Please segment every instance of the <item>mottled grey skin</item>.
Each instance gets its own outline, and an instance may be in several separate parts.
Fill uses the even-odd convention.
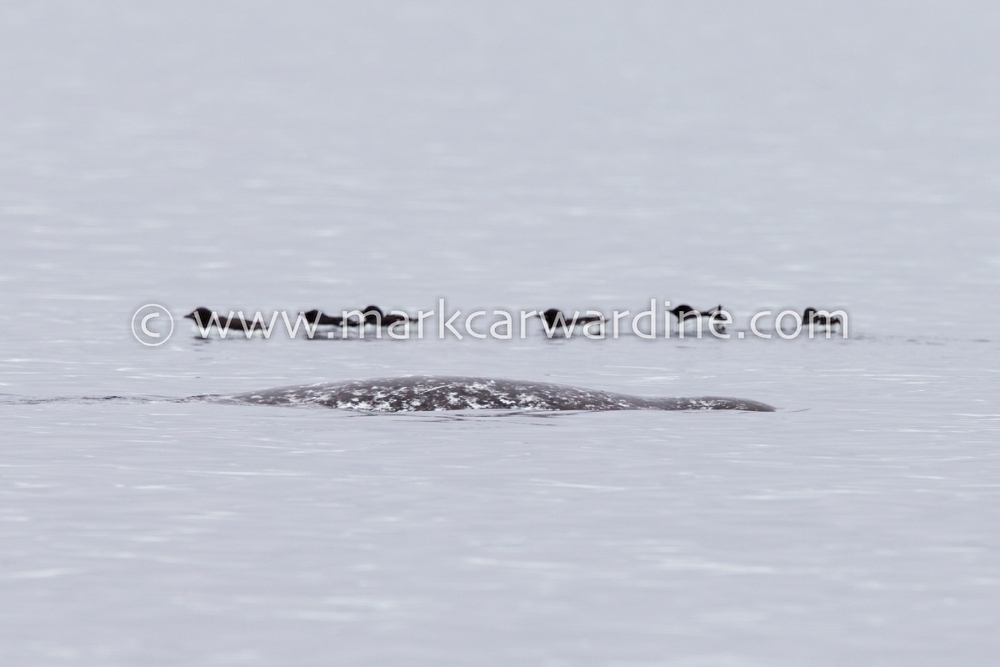
[[[653,398],[583,389],[556,384],[469,377],[401,377],[295,386],[246,393],[220,398],[225,402],[276,405],[320,405],[335,408],[374,412],[404,412],[470,410],[573,411],[652,410],[734,410],[772,412],[775,408],[759,402],[741,399],[713,397],[681,398]]]

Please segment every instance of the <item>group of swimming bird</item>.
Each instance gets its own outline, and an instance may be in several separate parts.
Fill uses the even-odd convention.
[[[725,320],[731,321],[727,312],[721,304],[709,310],[699,311],[685,303],[667,311],[677,319],[679,328],[684,328],[691,324],[695,324],[707,331],[712,326],[716,332],[725,332]],[[803,312],[801,319],[804,326],[820,329],[835,329],[843,326],[843,321],[839,315],[827,314],[809,306]],[[539,315],[546,323],[550,329],[559,324],[573,321],[578,324],[586,324],[594,322],[605,323],[605,317],[601,314],[578,317],[571,321],[561,310],[552,308],[545,311]]]
[[[327,314],[317,308],[301,313],[310,326],[328,326],[344,328],[358,328],[363,325],[384,328],[407,322],[418,322],[416,318],[396,310],[387,314],[378,306],[370,305],[362,309],[355,309],[338,316]],[[697,310],[685,303],[667,311],[676,318],[679,330],[695,326],[700,330],[725,333],[725,323],[733,321],[721,304],[709,310]],[[556,327],[585,326],[597,323],[602,327],[606,322],[606,316],[589,310],[587,316],[577,313],[571,318],[559,309],[550,308],[536,315],[545,323],[550,338]],[[803,310],[802,321],[803,326],[821,329],[836,329],[844,326],[841,317],[810,307]],[[200,307],[183,317],[193,320],[202,330],[211,327],[214,319],[216,326],[223,326],[211,309]],[[264,328],[260,321],[247,322],[243,317],[236,319],[229,316],[226,326],[248,333]]]
[[[370,305],[363,309],[347,311],[347,316],[333,316],[316,309],[303,312],[302,315],[310,326],[328,326],[358,328],[363,324],[369,326],[389,327],[402,322],[416,322],[417,320],[406,315],[398,313],[385,314],[378,306]],[[199,327],[208,328],[212,325],[215,316],[214,311],[204,307],[200,307],[183,317],[193,320]],[[229,326],[238,330],[249,331],[261,328],[260,322],[248,322],[244,319],[229,318]]]

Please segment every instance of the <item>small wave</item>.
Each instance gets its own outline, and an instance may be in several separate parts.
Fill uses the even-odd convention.
[[[110,403],[114,402],[134,404],[151,403],[176,402],[177,399],[125,396],[116,395],[104,396],[69,396],[40,398],[9,395],[0,395],[0,404],[7,405],[35,405],[55,403],[73,403],[77,404]]]

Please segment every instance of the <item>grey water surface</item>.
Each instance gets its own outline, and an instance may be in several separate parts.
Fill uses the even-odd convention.
[[[0,665],[669,665],[674,666],[993,665],[1000,650],[1000,315],[995,305],[1000,283],[1000,5],[984,2],[501,2],[11,2],[0,3],[0,625]],[[689,337],[547,338],[535,317],[524,338],[373,337],[198,336],[183,315],[201,305],[225,313],[354,309],[438,310],[442,298],[449,313],[501,310],[644,311],[652,300],[732,311],[731,338]],[[265,403],[327,397],[428,376],[510,380],[485,404],[516,409],[377,413],[369,410],[287,409]],[[734,396],[778,410],[528,410],[532,388],[551,386],[555,396],[685,397]],[[847,310],[850,336],[781,338],[772,325],[778,312],[808,307]],[[173,315],[174,332],[155,348],[132,335],[133,313],[154,302]],[[481,406],[474,380],[457,397]]]

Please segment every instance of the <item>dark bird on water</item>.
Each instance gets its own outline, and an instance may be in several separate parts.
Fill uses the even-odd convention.
[[[344,318],[341,316],[333,316],[327,315],[321,311],[316,309],[302,313],[309,325],[332,326],[338,326],[342,327],[344,324]],[[357,326],[357,321],[353,322],[348,322],[348,326]]]
[[[680,328],[699,324],[706,327],[714,326],[715,330],[721,332],[725,330],[724,322],[718,318],[726,312],[721,304],[710,310],[706,311],[699,311],[686,304],[681,304],[668,311],[676,317]]]
[[[803,322],[806,326],[825,328],[843,327],[843,321],[839,315],[833,315],[825,311],[821,312],[814,308],[809,307],[804,310],[802,318]]]
[[[604,316],[600,314],[594,315],[582,315],[576,314],[575,319],[569,318],[559,309],[551,308],[539,314],[539,317],[547,324],[550,329],[555,326],[561,321],[569,325],[574,323],[579,324],[587,324],[595,322],[604,322]]]

